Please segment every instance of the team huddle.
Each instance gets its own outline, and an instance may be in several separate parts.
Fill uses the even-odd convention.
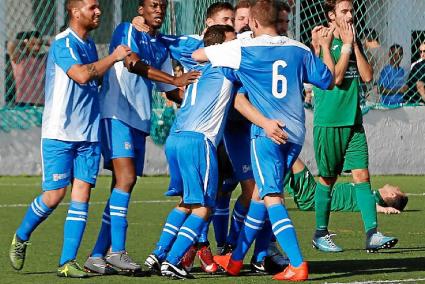
[[[254,254],[250,262],[252,271],[259,273],[273,273],[275,280],[301,281],[308,279],[308,265],[301,252],[294,225],[283,202],[284,191],[292,195],[297,206],[302,210],[316,210],[316,227],[312,242],[315,248],[324,252],[342,252],[328,231],[330,211],[360,211],[366,235],[365,248],[368,253],[393,247],[399,240],[378,232],[377,212],[398,213],[404,209],[408,198],[396,187],[388,185],[377,190],[371,189],[368,167],[368,151],[359,102],[359,83],[372,80],[372,70],[355,35],[352,0],[324,0],[328,26],[317,26],[312,30],[312,48],[287,37],[289,5],[275,0],[239,1],[236,7],[224,1],[211,4],[206,13],[206,30],[200,35],[164,35],[159,32],[166,13],[167,0],[140,0],[136,18],[115,27],[110,44],[110,54],[99,61],[95,45],[87,34],[99,26],[101,11],[97,0],[66,0],[66,6],[70,19],[68,29],[57,35],[50,49],[46,71],[46,96],[42,129],[43,193],[32,202],[13,238],[10,250],[10,260],[14,269],[22,270],[31,233],[52,213],[64,197],[68,186],[72,185],[71,201],[65,221],[63,246],[57,274],[62,277],[85,278],[92,272],[105,275],[126,271],[142,276],[152,273],[179,279],[194,278],[190,273],[196,255],[200,260],[202,270],[209,274],[222,270],[233,276],[240,274],[246,254],[255,240]],[[138,176],[143,176],[146,138],[150,129],[152,91],[154,87],[166,94],[167,98],[181,105],[165,145],[165,152],[170,172],[170,183],[166,195],[181,197],[166,219],[156,246],[144,262],[147,270],[129,256],[126,248],[127,216],[131,194]],[[101,154],[104,160],[104,168],[112,171],[111,192],[103,213],[98,238],[83,268],[75,261],[87,221],[90,193],[96,182]],[[320,178],[317,183],[299,158],[305,138],[304,84],[313,84],[315,94],[314,125],[313,131],[315,154]],[[212,222],[218,251],[213,257],[209,244],[208,232]],[[239,183],[242,190],[230,215],[229,207],[232,192]],[[344,171],[352,173],[353,183],[345,184],[336,183],[338,175]],[[173,76],[171,59],[180,63],[187,72],[178,77]],[[285,254],[280,253],[278,243]]]

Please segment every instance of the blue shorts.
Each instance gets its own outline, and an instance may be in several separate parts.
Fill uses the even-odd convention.
[[[143,173],[145,154],[145,146],[147,133],[131,127],[118,119],[105,118],[101,120],[102,144],[102,153],[104,160],[104,168],[107,169],[112,170],[112,160],[119,158],[133,158],[135,164],[136,174],[141,177]]]
[[[42,188],[44,191],[60,189],[69,185],[74,177],[90,184],[95,185],[98,172],[99,172],[100,154],[100,146],[99,142],[71,142],[52,139],[42,139],[41,142],[42,167],[43,177]]]
[[[255,181],[258,187],[260,195],[262,199],[269,194],[282,194],[283,192],[284,180],[286,175],[290,170],[293,164],[301,152],[302,146],[294,143],[287,143],[282,145],[278,145],[268,138],[263,136],[257,136],[251,140],[251,156]]]
[[[169,166],[170,178],[169,192],[178,192],[183,193],[183,203],[188,205],[197,204],[213,208],[215,203],[218,185],[218,167],[216,150],[212,143],[202,133],[192,132],[180,132],[178,133],[172,133],[167,139],[165,148],[165,152]]]
[[[231,120],[227,122],[226,127],[224,133],[224,142],[233,170],[234,174],[234,178],[238,181],[242,181],[250,179],[253,179],[253,175],[250,157],[250,131],[251,123],[245,120],[241,121],[231,121]]]

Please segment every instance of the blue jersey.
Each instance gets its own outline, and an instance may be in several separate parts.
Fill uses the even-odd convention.
[[[236,89],[233,83],[237,80],[232,70],[224,68],[213,68],[210,63],[204,66],[198,66],[196,69],[202,72],[202,75],[197,82],[189,86],[186,90],[184,100],[175,120],[172,130],[174,132],[188,131],[202,133],[216,146],[220,141],[223,135],[224,125],[229,108],[231,102]]]
[[[90,39],[84,40],[79,38],[77,34],[69,28],[57,35],[50,48],[47,61],[45,87],[45,106],[43,114],[42,134],[42,138],[55,139],[65,141],[83,141],[94,142],[99,141],[99,119],[100,115],[98,98],[99,94],[98,90],[99,86],[97,80],[92,80],[85,84],[79,84],[70,78],[67,74],[68,70],[74,65],[79,64],[81,65],[88,64],[98,61],[98,56],[94,42]]]
[[[102,109],[102,118],[108,118],[119,119],[134,128],[149,133],[150,129],[151,106],[153,82],[150,80],[132,73],[128,72],[123,62],[118,62],[104,75],[104,85],[102,89],[101,103]],[[122,23],[115,29],[110,46],[110,54],[114,51],[116,47],[122,44],[129,46],[133,52],[135,52],[143,62],[172,75],[172,67],[167,48],[155,38],[144,32],[139,32],[129,23]],[[175,86],[160,83],[156,83],[158,89],[165,92],[175,89]]]
[[[204,47],[203,37],[196,35],[181,36],[167,35],[163,35],[159,37],[160,41],[169,49],[171,57],[175,60],[181,63],[185,70],[189,70],[195,67],[198,63],[192,59],[192,53],[196,50],[200,48]]]
[[[313,55],[309,48],[298,42],[282,36],[275,37],[265,35],[255,38],[244,38],[205,48],[206,53],[213,66],[220,66],[233,68],[249,95],[250,101],[263,115],[271,119],[281,120],[286,125],[285,130],[288,134],[290,142],[302,145],[305,137],[305,117],[302,97],[303,83],[312,83],[320,88],[327,89],[333,81],[331,73],[319,58]],[[263,129],[253,124],[252,135],[266,136]]]

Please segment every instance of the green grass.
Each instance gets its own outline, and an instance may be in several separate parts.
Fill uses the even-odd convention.
[[[398,185],[406,192],[415,194],[410,196],[407,211],[399,215],[379,215],[380,230],[386,234],[399,237],[399,244],[393,249],[379,254],[367,254],[364,250],[364,235],[359,213],[332,213],[330,229],[337,234],[336,241],[346,250],[341,254],[324,254],[312,249],[310,244],[314,226],[314,212],[301,212],[296,209],[291,199],[286,202],[294,222],[303,252],[310,265],[310,278],[312,283],[416,279],[425,279],[425,194],[425,176],[378,176],[373,178],[374,188],[389,183]],[[10,267],[7,255],[11,239],[25,212],[27,206],[39,192],[40,177],[0,177],[0,283],[104,283],[138,282],[151,283],[166,283],[172,281],[156,276],[149,278],[136,278],[120,276],[94,277],[87,280],[58,279],[55,274],[61,248],[64,217],[68,206],[60,206],[49,219],[36,230],[31,239],[32,244],[28,249],[26,265],[21,272],[16,272]],[[147,177],[139,180],[133,195],[128,217],[129,221],[127,248],[129,252],[137,261],[142,262],[154,247],[166,216],[175,203],[175,199],[163,197],[163,193],[167,186],[168,177]],[[101,176],[92,195],[89,219],[78,257],[80,263],[84,262],[95,242],[100,224],[100,219],[108,193],[110,178]],[[190,283],[216,283],[260,283],[271,282],[271,276],[262,276],[244,275],[233,279],[224,275],[211,276],[195,272],[196,280]],[[23,204],[12,208],[11,204]],[[250,261],[248,256],[245,261]]]

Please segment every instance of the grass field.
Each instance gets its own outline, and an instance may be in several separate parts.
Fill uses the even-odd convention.
[[[400,239],[399,244],[393,249],[378,254],[367,254],[364,250],[364,235],[359,213],[332,213],[330,229],[337,234],[336,241],[346,250],[341,254],[323,254],[312,249],[310,243],[314,227],[314,212],[299,212],[292,201],[288,200],[287,204],[295,224],[305,258],[309,261],[311,283],[333,283],[363,281],[370,283],[397,283],[404,282],[417,283],[425,280],[425,176],[375,176],[373,180],[373,186],[377,187],[387,183],[400,185],[403,190],[410,194],[406,212],[389,216],[379,215],[380,230],[386,234],[396,236]],[[0,177],[0,283],[106,283],[138,282],[151,283],[165,283],[173,281],[155,276],[148,278],[138,278],[122,276],[94,277],[87,280],[79,280],[59,279],[55,274],[61,246],[64,217],[67,209],[67,205],[59,206],[50,218],[36,230],[31,239],[32,243],[28,250],[26,264],[22,272],[16,272],[9,266],[8,251],[11,238],[22,218],[28,205],[39,192],[40,177]],[[154,247],[159,235],[164,219],[177,200],[163,197],[163,193],[167,186],[168,177],[147,177],[140,179],[133,194],[129,214],[129,226],[127,246],[128,251],[137,261],[142,262]],[[110,177],[101,177],[92,195],[89,219],[78,257],[80,263],[84,262],[96,239],[100,223],[100,219],[108,192]],[[272,282],[271,276],[257,276],[246,273],[239,277],[231,278],[224,275],[210,276],[197,272],[193,274],[198,279],[190,282],[215,283],[261,283]],[[211,234],[210,241],[214,242]]]

